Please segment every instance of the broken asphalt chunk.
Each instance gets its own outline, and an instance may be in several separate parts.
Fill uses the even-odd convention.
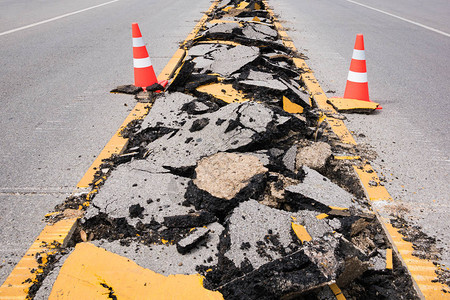
[[[184,238],[177,243],[177,251],[182,254],[184,254],[188,252],[194,248],[202,241],[207,237],[210,231],[208,228],[202,227],[201,228],[197,228],[190,232],[188,236]]]
[[[170,228],[187,228],[198,227],[206,225],[214,222],[218,220],[215,215],[207,211],[197,211],[199,212],[188,213],[190,214],[172,216],[164,217],[164,225]]]
[[[301,206],[305,205],[310,208],[313,206],[319,204],[324,205],[330,208],[342,208],[347,209],[358,204],[352,201],[353,197],[351,194],[344,190],[316,171],[305,166],[303,168],[306,174],[302,183],[289,186],[285,189],[289,196],[293,198]],[[316,207],[319,208],[319,205]]]

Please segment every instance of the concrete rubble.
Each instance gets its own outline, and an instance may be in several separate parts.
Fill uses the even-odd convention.
[[[291,51],[283,46],[262,1],[249,0],[243,9],[238,8],[243,1],[235,0],[221,5],[211,14],[210,19],[234,22],[208,24],[188,46],[188,54],[166,93],[154,95],[154,103],[149,113],[130,135],[128,152],[137,153],[125,161],[115,161],[110,167],[114,169],[86,211],[79,228],[92,238],[92,243],[111,252],[127,257],[141,266],[163,274],[202,274],[205,288],[221,292],[225,299],[328,299],[333,295],[329,286],[337,283],[347,296],[359,290],[361,297],[370,295],[375,285],[380,300],[403,295],[415,297],[410,281],[404,278],[404,271],[395,257],[395,270],[386,270],[386,249],[391,247],[377,220],[368,214],[359,192],[338,176],[331,177],[327,174],[348,174],[349,163],[331,164],[333,154],[341,151],[324,131],[318,134],[318,113],[310,104],[299,76],[303,71],[293,64]],[[219,81],[246,95],[243,102],[227,102],[214,96],[213,92],[198,92],[197,87],[207,87]],[[283,96],[304,108],[303,114],[291,114],[282,110]],[[303,231],[302,237],[292,227],[299,226]],[[227,44],[216,44],[214,40],[231,42]],[[404,285],[395,285],[401,278]]]

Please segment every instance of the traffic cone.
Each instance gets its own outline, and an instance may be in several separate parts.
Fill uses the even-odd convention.
[[[154,71],[152,64],[140,31],[139,27],[137,23],[132,23],[133,54],[133,58],[135,86],[142,87],[145,91],[147,87],[159,82],[158,81]]]
[[[352,99],[361,100],[365,101],[372,102],[369,98],[368,82],[367,73],[365,53],[363,34],[357,34],[348,76],[345,90],[343,99]],[[377,109],[382,109],[379,105]]]

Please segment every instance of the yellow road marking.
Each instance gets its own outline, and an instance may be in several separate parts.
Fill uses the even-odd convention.
[[[310,241],[313,239],[311,237],[304,226],[291,222],[292,228],[297,237],[303,242]]]
[[[329,215],[325,213],[324,213],[317,215],[316,218],[319,219],[323,219],[328,217]]]
[[[283,96],[283,110],[284,110],[289,113],[303,113],[304,110],[303,107],[289,100],[287,97]]]
[[[392,249],[388,248],[390,249],[386,249],[386,269],[391,269],[392,271],[393,267],[393,262]]]
[[[336,283],[330,285],[329,286],[336,298],[336,299],[340,300],[344,300],[346,299],[339,287],[338,287]]]
[[[337,160],[358,160],[362,158],[359,156],[334,156],[334,159]]]
[[[364,112],[369,113],[375,111],[376,109],[379,105],[379,103],[354,99],[336,98],[329,98],[327,102],[333,106],[338,112],[353,112],[351,111],[360,112]]]
[[[29,289],[36,281],[37,276],[46,266],[48,261],[47,261],[46,257],[56,252],[55,248],[57,245],[66,246],[69,237],[75,228],[78,218],[61,220],[53,225],[47,225],[36,239],[32,245],[21,259],[0,288],[0,299],[26,299],[28,294]],[[37,258],[37,254],[42,257],[41,263],[38,263]]]
[[[65,261],[54,284],[49,299],[99,299],[111,294],[120,299],[223,299],[221,293],[208,290],[203,287],[203,278],[200,274],[188,275],[173,275],[165,276],[140,266],[127,258],[112,253],[88,243],[79,243]]]
[[[379,200],[391,201],[393,200],[385,187],[381,183],[379,178],[377,174],[373,169],[368,163],[360,167],[353,166],[360,179],[361,182],[365,190],[367,198],[371,201],[381,201]]]

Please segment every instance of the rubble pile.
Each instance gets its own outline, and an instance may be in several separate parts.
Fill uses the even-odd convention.
[[[299,78],[303,70],[296,66],[295,58],[300,56],[284,46],[262,1],[254,0],[245,1],[235,0],[217,8],[209,17],[207,24],[195,39],[187,43],[187,55],[165,93],[151,93],[152,110],[140,124],[134,124],[127,132],[130,141],[126,154],[104,165],[114,170],[86,211],[79,229],[93,244],[133,260],[141,266],[163,274],[202,274],[205,288],[218,291],[227,299],[335,299],[334,286],[338,285],[347,299],[416,299],[411,280],[394,254],[392,270],[386,265],[387,251],[391,247],[376,218],[368,208],[359,185],[352,172],[352,162],[333,160],[334,156],[345,154],[365,155],[358,150],[342,144],[318,122],[320,112],[314,108]],[[286,101],[290,101],[297,111],[291,114],[282,109]],[[74,242],[83,241],[77,234]]]

